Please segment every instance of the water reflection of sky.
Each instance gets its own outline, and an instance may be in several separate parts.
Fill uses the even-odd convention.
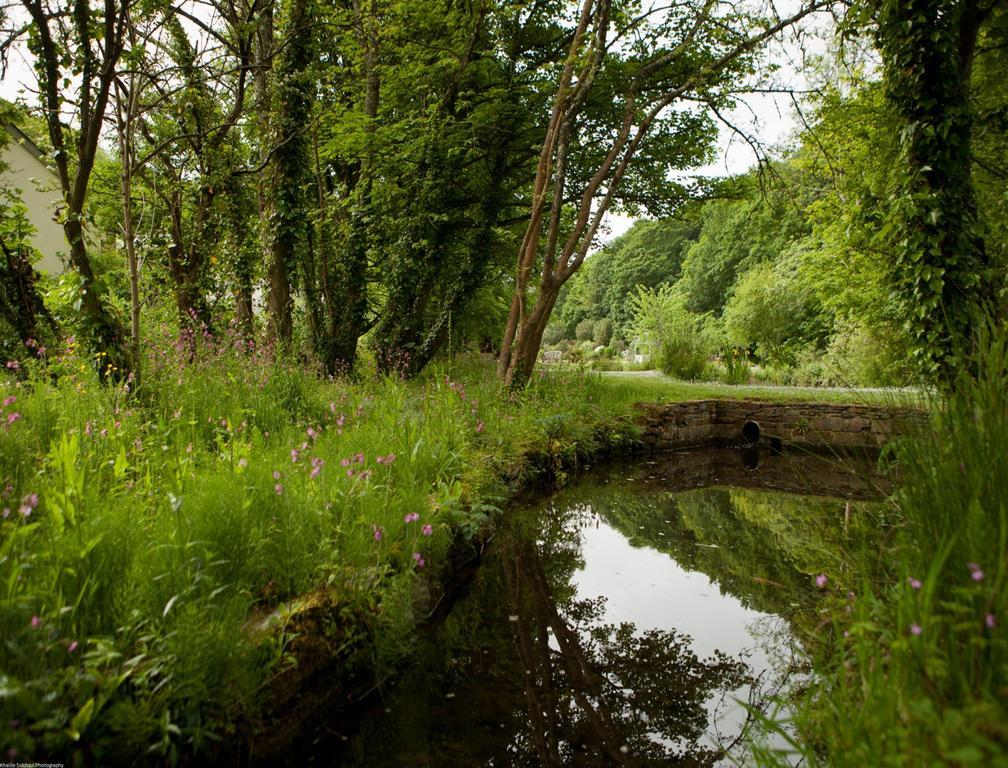
[[[640,631],[651,629],[673,630],[692,637],[691,649],[702,659],[719,650],[735,658],[743,657],[756,676],[765,670],[767,675],[780,666],[778,657],[785,649],[767,647],[768,636],[790,647],[787,632],[768,632],[768,627],[781,623],[780,617],[746,608],[736,597],[723,593],[717,584],[705,574],[684,569],[671,556],[649,547],[632,545],[625,536],[589,511],[581,531],[581,551],[585,566],[574,574],[573,580],[578,600],[606,596],[604,620],[612,623],[631,622]],[[730,699],[723,701],[718,697],[707,702],[712,725],[708,744],[733,739],[746,718],[744,709]],[[745,699],[749,692],[747,688],[734,691],[736,698]]]

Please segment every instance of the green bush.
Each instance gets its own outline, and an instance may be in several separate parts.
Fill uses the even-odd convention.
[[[607,346],[610,342],[613,332],[613,324],[611,320],[607,318],[603,318],[594,322],[592,339],[598,345],[603,346]]]
[[[640,288],[632,301],[635,315],[635,329],[645,347],[650,351],[653,363],[666,374],[682,379],[693,380],[703,377],[710,357],[711,347],[702,316],[695,315],[686,309],[684,297],[672,287],[667,285],[654,290]]]
[[[575,331],[575,339],[578,341],[589,341],[593,339],[595,324],[595,320],[591,319],[585,319],[577,324]]]

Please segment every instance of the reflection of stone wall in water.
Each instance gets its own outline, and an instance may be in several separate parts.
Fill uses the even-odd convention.
[[[592,509],[636,545],[667,553],[686,569],[706,573],[723,592],[735,596],[748,608],[789,617],[798,637],[813,633],[820,617],[811,608],[819,597],[812,578],[823,571],[838,575],[855,567],[852,557],[879,546],[874,518],[877,502],[888,489],[887,480],[874,471],[874,465],[847,460],[843,463],[810,454],[761,452],[759,465],[754,471],[743,466],[741,451],[733,449],[688,450],[660,456],[632,470],[632,481],[615,480],[598,488],[592,495]]]

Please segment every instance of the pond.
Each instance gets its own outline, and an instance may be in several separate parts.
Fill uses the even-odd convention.
[[[463,591],[419,646],[410,669],[379,695],[352,736],[334,726],[311,762],[318,765],[401,766],[722,765],[743,757],[753,721],[748,708],[768,709],[771,700],[810,673],[800,639],[817,630],[821,594],[814,577],[822,571],[837,572],[844,549],[857,545],[862,520],[877,513],[886,482],[873,473],[874,466],[799,454],[745,454],[728,449],[680,452],[631,466],[613,466],[580,478],[561,491],[508,513]]]

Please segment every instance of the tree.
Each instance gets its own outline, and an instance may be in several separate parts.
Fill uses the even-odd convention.
[[[997,313],[997,293],[1003,281],[992,263],[985,239],[985,226],[978,209],[972,174],[974,113],[971,101],[972,72],[981,30],[996,16],[1001,0],[875,0],[869,4],[876,17],[876,40],[883,59],[885,93],[900,121],[901,170],[896,209],[891,222],[895,279],[913,340],[915,358],[925,376],[949,382],[970,362],[974,323],[981,317]]]
[[[70,263],[80,277],[81,310],[89,344],[96,354],[98,372],[102,379],[125,380],[134,366],[122,324],[102,298],[98,279],[92,266],[84,231],[85,206],[100,135],[118,63],[125,44],[131,0],[106,0],[94,8],[88,0],[75,0],[68,6],[43,0],[21,0],[32,21],[27,30],[29,51],[34,55],[35,71],[64,204],[62,214],[64,231],[70,247]],[[68,110],[72,116],[73,126],[63,123]],[[66,92],[72,84],[77,84],[76,94]]]
[[[790,17],[760,26],[748,15],[719,13],[717,4],[709,1],[699,8],[678,5],[661,18],[634,17],[610,0],[583,0],[564,66],[559,74],[548,127],[541,146],[531,200],[529,222],[517,257],[514,295],[498,362],[498,374],[507,386],[523,386],[533,369],[545,327],[562,286],[581,267],[607,210],[620,199],[623,186],[636,203],[647,181],[663,180],[669,169],[691,166],[707,155],[713,133],[706,113],[670,108],[687,100],[708,104],[715,110],[728,102],[728,86],[752,64],[753,53],[763,42],[829,2],[810,2]],[[674,197],[675,187],[666,182],[657,187]],[[663,201],[652,197],[645,205],[660,208]],[[626,54],[616,45],[630,35],[634,41],[625,43]],[[537,284],[532,283],[533,270],[542,263]],[[574,220],[564,224],[568,205]]]

